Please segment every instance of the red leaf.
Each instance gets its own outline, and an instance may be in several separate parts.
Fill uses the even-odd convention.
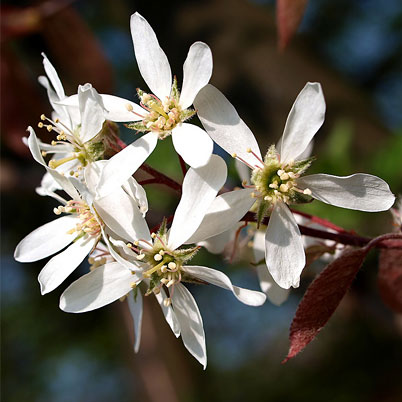
[[[279,48],[282,50],[287,46],[290,40],[296,31],[300,23],[304,13],[305,8],[307,4],[307,0],[277,0],[276,12],[277,16],[277,28],[279,37],[278,42]]]
[[[290,348],[287,356],[282,363],[284,363],[295,356],[311,342],[327,322],[334,312],[347,291],[361,266],[370,248],[366,247],[358,249],[347,250],[338,258],[328,265],[312,283],[307,290],[304,297],[298,307],[290,329]]]
[[[378,283],[381,296],[385,304],[393,310],[399,313],[402,313],[402,249],[382,249],[380,255],[379,264]]]

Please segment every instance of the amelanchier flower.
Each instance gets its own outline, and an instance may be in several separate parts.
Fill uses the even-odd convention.
[[[55,157],[48,162],[49,167],[76,177],[82,177],[82,170],[90,163],[98,160],[105,159],[105,153],[111,156],[112,149],[118,150],[115,145],[118,135],[118,126],[108,119],[108,113],[99,94],[89,83],[78,87],[78,92],[75,96],[77,101],[75,105],[67,105],[63,103],[67,99],[61,82],[54,67],[43,53],[43,62],[47,77],[43,76],[39,77],[39,82],[47,89],[49,100],[54,110],[51,119],[43,114],[38,126],[56,134],[56,138],[49,144],[38,141],[43,156],[52,153]],[[49,176],[44,179],[49,181]]]
[[[183,248],[183,244],[191,237],[203,220],[206,212],[215,199],[218,192],[226,180],[226,165],[220,157],[213,154],[208,164],[196,169],[190,168],[184,179],[182,197],[174,215],[170,231],[166,230],[166,220],[162,224],[157,234],[144,229],[141,237],[129,238],[124,234],[130,231],[130,223],[127,219],[119,220],[114,230],[121,240],[115,241],[111,237],[107,240],[120,248],[120,252],[115,254],[117,261],[97,268],[74,282],[61,296],[60,306],[64,311],[78,313],[95,309],[128,295],[130,307],[137,323],[142,319],[142,304],[141,291],[146,295],[154,294],[164,309],[165,316],[176,336],[181,335],[184,345],[195,358],[205,367],[206,361],[205,337],[201,316],[194,298],[182,282],[210,283],[233,292],[236,298],[247,305],[256,306],[263,304],[266,298],[263,293],[233,286],[230,280],[224,273],[207,267],[188,265],[189,260],[198,252],[199,247]],[[140,327],[136,326],[136,332],[138,340]],[[123,239],[130,242],[125,245]]]
[[[131,30],[137,64],[141,73],[151,92],[147,93],[142,90],[137,90],[140,101],[140,105],[118,97],[107,95],[101,95],[110,119],[117,122],[133,122],[127,127],[146,134],[137,140],[110,159],[104,170],[98,186],[98,192],[100,196],[105,195],[123,182],[136,171],[152,152],[156,146],[158,139],[163,139],[171,135],[175,149],[190,166],[195,168],[205,165],[211,156],[213,148],[213,142],[204,130],[195,125],[184,122],[197,112],[190,108],[198,91],[208,83],[212,73],[212,55],[210,49],[205,43],[195,42],[190,48],[183,69],[184,76],[181,93],[179,92],[176,79],[172,79],[171,69],[167,57],[160,47],[155,33],[145,19],[140,14],[136,13],[131,16]],[[63,103],[70,104],[76,104],[76,97],[72,97]]]
[[[268,269],[275,281],[283,288],[298,287],[301,272],[305,264],[305,255],[299,228],[288,206],[309,201],[313,198],[335,206],[370,212],[389,210],[395,199],[386,182],[379,178],[368,174],[356,174],[345,177],[340,177],[323,174],[318,174],[302,177],[314,159],[299,159],[324,121],[325,103],[320,84],[308,82],[297,98],[289,114],[281,140],[277,149],[272,144],[263,160],[254,135],[240,118],[235,109],[222,93],[209,84],[200,91],[194,103],[201,121],[209,134],[216,143],[252,170],[250,189],[254,189],[251,195],[257,203],[255,207],[259,223],[265,216],[270,215],[269,222],[265,236],[265,258]]]
[[[77,268],[87,255],[91,253],[101,239],[104,232],[113,231],[115,220],[119,218],[119,208],[124,207],[131,212],[123,217],[129,220],[133,226],[129,234],[136,235],[136,230],[141,230],[141,225],[146,225],[143,217],[147,209],[147,204],[144,190],[132,179],[122,188],[109,196],[93,202],[94,196],[94,183],[90,180],[86,180],[88,187],[73,177],[67,177],[48,167],[43,159],[36,135],[31,127],[29,127],[30,135],[28,139],[28,145],[35,160],[47,169],[48,173],[58,185],[71,198],[66,200],[61,196],[50,191],[47,193],[63,204],[53,210],[56,215],[67,214],[38,228],[21,240],[16,248],[14,256],[18,262],[32,262],[48,257],[53,254],[59,253],[51,258],[41,271],[38,278],[41,286],[41,293],[45,294],[55,289]],[[90,169],[97,169],[95,163]],[[108,205],[106,212],[104,205]],[[112,211],[112,216],[108,211]]]

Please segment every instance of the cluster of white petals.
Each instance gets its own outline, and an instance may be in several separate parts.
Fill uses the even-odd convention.
[[[341,177],[319,174],[303,176],[312,161],[310,155],[312,140],[324,121],[325,103],[320,84],[308,83],[297,98],[291,110],[279,145],[270,147],[264,159],[253,134],[224,95],[208,83],[212,74],[212,53],[205,43],[195,42],[190,48],[183,67],[183,82],[180,90],[172,74],[168,60],[148,22],[136,12],[130,22],[135,55],[139,69],[149,91],[138,89],[138,103],[107,94],[100,94],[88,83],[79,87],[76,95],[66,96],[57,72],[44,54],[43,59],[46,76],[39,77],[39,82],[46,88],[53,111],[51,118],[42,114],[38,127],[54,133],[56,139],[47,145],[38,139],[32,127],[28,127],[29,137],[25,141],[35,159],[46,171],[37,193],[52,197],[59,203],[53,209],[56,219],[38,228],[21,240],[15,251],[15,260],[22,262],[32,262],[52,256],[40,272],[39,279],[42,294],[53,291],[88,257],[90,271],[69,285],[60,298],[60,309],[78,314],[96,309],[118,300],[127,300],[134,323],[135,340],[134,351],[139,351],[144,296],[155,295],[166,320],[176,337],[180,336],[186,348],[205,368],[207,362],[205,337],[202,319],[194,298],[185,283],[212,284],[232,292],[236,299],[249,306],[260,306],[268,299],[278,306],[287,299],[290,287],[297,287],[306,262],[304,249],[309,247],[308,239],[301,236],[298,224],[304,223],[293,216],[289,206],[314,199],[337,206],[371,212],[388,210],[394,202],[394,197],[386,183],[378,177],[362,174]],[[156,147],[158,141],[170,137],[178,155],[190,166],[181,185],[181,197],[173,217],[160,223],[159,229],[151,233],[147,221],[148,203],[146,190],[132,177]],[[201,247],[213,253],[221,253],[230,248],[231,259],[244,246],[250,248],[262,292],[235,286],[223,271],[189,263]],[[244,189],[226,190],[227,169],[225,160],[212,153],[214,142],[235,158]],[[118,136],[118,124],[123,122],[140,137],[124,148]],[[256,215],[256,222],[240,223],[247,212]],[[198,115],[205,130],[187,120]],[[336,243],[328,243],[329,250],[336,252]],[[45,161],[49,153],[53,158]]]

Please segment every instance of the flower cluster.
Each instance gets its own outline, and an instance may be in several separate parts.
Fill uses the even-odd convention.
[[[127,299],[134,322],[136,352],[140,344],[143,297],[154,294],[174,335],[181,338],[188,351],[205,367],[207,359],[203,323],[197,304],[185,284],[212,284],[232,292],[239,301],[251,306],[261,306],[267,298],[277,305],[286,299],[290,288],[299,286],[300,275],[306,263],[305,250],[311,245],[299,232],[300,216],[294,217],[289,206],[317,200],[340,207],[372,212],[387,210],[394,204],[394,197],[386,183],[378,177],[362,174],[340,177],[321,174],[304,176],[314,159],[310,157],[312,140],[324,121],[325,103],[320,84],[308,83],[298,96],[290,112],[283,135],[277,146],[272,145],[263,158],[253,134],[224,95],[208,83],[212,74],[212,54],[206,43],[196,42],[191,46],[183,68],[183,83],[180,91],[176,79],[172,77],[169,62],[148,22],[136,12],[131,18],[131,29],[137,65],[150,91],[137,90],[138,103],[107,94],[100,94],[88,83],[79,87],[76,95],[66,96],[61,82],[54,68],[44,54],[43,61],[47,77],[39,77],[39,82],[46,88],[53,112],[51,117],[41,115],[38,127],[56,134],[50,145],[40,141],[31,126],[26,142],[34,158],[46,171],[37,194],[54,197],[60,205],[53,209],[57,218],[30,233],[16,246],[15,257],[20,263],[40,260],[55,254],[45,265],[39,275],[42,295],[60,286],[87,256],[91,266],[90,271],[71,284],[60,297],[60,309],[76,313],[93,310],[118,300]],[[166,217],[154,231],[149,230],[146,218],[148,207],[146,191],[133,177],[156,147],[158,141],[170,136],[178,156],[189,166],[181,186],[181,197],[173,217]],[[223,272],[205,266],[191,265],[191,261],[202,246],[214,254],[229,251],[231,259],[241,252],[242,245],[251,245],[262,291],[236,287]],[[228,176],[225,159],[212,153],[214,142],[235,158],[244,188],[230,191],[223,187]],[[118,123],[123,123],[140,137],[127,146],[120,140]],[[324,251],[332,255],[338,250],[335,242],[327,242]],[[204,128],[186,121],[197,115]]]

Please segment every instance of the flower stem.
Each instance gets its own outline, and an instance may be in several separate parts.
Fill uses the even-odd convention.
[[[365,246],[375,239],[372,238],[363,237],[353,233],[344,232],[340,233],[335,233],[312,228],[302,225],[298,225],[302,235],[323,239],[335,241],[337,243],[354,246],[361,247]],[[402,234],[395,233],[387,234],[387,236],[376,241],[374,245],[378,248],[402,248]],[[251,212],[247,212],[241,220],[248,222],[257,222],[256,215]],[[263,225],[268,225],[269,220],[268,216],[262,220]],[[390,239],[401,240],[400,242],[397,241],[391,242]],[[388,239],[388,243],[384,241]]]

